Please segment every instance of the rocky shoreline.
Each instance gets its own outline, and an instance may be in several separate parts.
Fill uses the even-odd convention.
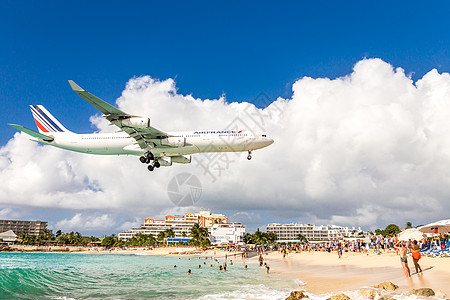
[[[362,288],[352,292],[356,297],[372,300],[376,299],[383,300],[393,300],[397,299],[393,296],[406,294],[397,291],[399,287],[391,282],[384,282],[377,285],[370,287],[366,288]],[[406,293],[408,295],[414,295],[420,297],[436,297],[440,298],[445,299],[446,297],[445,293],[441,291],[435,291],[430,288],[420,288],[416,289],[413,289]],[[299,290],[301,291],[292,291],[286,300],[296,300],[305,299],[309,298],[307,291]],[[349,300],[353,298],[344,293],[340,293],[335,295],[330,296],[327,300]]]

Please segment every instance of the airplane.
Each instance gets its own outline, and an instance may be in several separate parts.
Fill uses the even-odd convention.
[[[213,152],[248,152],[247,160],[251,159],[253,150],[260,149],[271,145],[274,141],[265,134],[256,134],[250,131],[240,130],[211,130],[168,132],[162,131],[151,126],[149,118],[131,115],[122,111],[84,90],[73,81],[69,80],[70,86],[77,94],[99,110],[110,123],[117,126],[120,130],[114,133],[103,133],[81,134],[74,133],[68,130],[42,105],[29,105],[39,132],[15,124],[7,124],[31,136],[31,140],[39,143],[77,152],[101,155],[138,155],[141,162],[148,165],[147,170],[151,171],[162,166],[170,166],[174,163],[185,164],[191,163],[191,154]]]

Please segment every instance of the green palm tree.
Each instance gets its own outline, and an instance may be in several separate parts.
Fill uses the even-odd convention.
[[[269,243],[275,243],[275,242],[277,239],[277,235],[275,233],[271,232],[270,233],[266,233],[267,235],[267,239]]]
[[[209,237],[209,233],[207,228],[205,227],[201,227],[197,222],[191,229],[190,234],[191,240],[191,244],[200,245],[204,246],[202,245],[210,244]]]
[[[209,233],[207,228],[205,227],[200,227],[199,230],[199,239],[202,240],[209,239]]]
[[[166,229],[164,232],[165,237],[168,238],[174,238],[175,236],[175,231],[174,233],[173,229]]]
[[[42,235],[42,239],[44,243],[48,243],[52,241],[54,238],[54,237],[50,231],[46,229],[45,228]]]
[[[198,223],[197,223],[191,228],[190,232],[190,236],[192,240],[194,240],[198,241],[200,236],[200,227]]]
[[[165,237],[165,233],[161,231],[161,232],[158,233],[157,238],[158,242],[162,243],[164,241]]]
[[[302,234],[298,234],[297,237],[301,243],[305,243],[305,242],[307,243],[308,242],[307,238],[303,235]]]
[[[19,236],[18,238],[20,243],[26,245],[26,244],[30,244],[30,238],[27,232],[26,231],[22,231]]]
[[[67,244],[69,243],[68,239],[68,235],[67,233],[63,233],[59,235],[56,238],[56,242],[59,244]]]

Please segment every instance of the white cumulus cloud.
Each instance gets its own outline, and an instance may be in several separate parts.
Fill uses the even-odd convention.
[[[85,215],[81,213],[76,213],[72,218],[68,219],[63,219],[57,222],[54,227],[56,229],[60,229],[66,232],[75,231],[79,231],[84,232],[82,231],[103,230],[107,230],[115,227],[116,223],[111,215],[106,214],[98,215]]]
[[[130,79],[120,98],[116,102],[117,106],[128,113],[150,117],[152,126],[166,131],[237,128],[265,132],[276,141],[272,146],[254,152],[252,161],[247,161],[245,153],[231,153],[215,155],[195,154],[192,164],[161,168],[151,173],[135,157],[91,156],[38,145],[28,140],[25,134],[17,133],[0,151],[0,206],[33,209],[51,209],[55,211],[55,227],[74,228],[117,228],[126,222],[133,224],[146,217],[156,217],[171,211],[185,211],[176,208],[167,195],[167,185],[174,175],[185,172],[192,173],[201,180],[202,197],[192,208],[206,207],[214,212],[235,211],[235,216],[244,217],[241,212],[252,211],[245,218],[253,216],[264,225],[265,220],[259,220],[261,214],[273,221],[295,220],[306,223],[314,221],[371,228],[384,226],[389,223],[403,224],[408,221],[418,224],[448,217],[450,189],[450,125],[450,75],[432,70],[415,83],[403,71],[379,59],[364,59],[356,64],[352,73],[336,79],[303,77],[293,84],[293,96],[289,99],[279,98],[264,109],[258,109],[250,103],[228,103],[224,97],[217,99],[200,99],[178,93],[174,79],[159,80],[146,76]],[[91,121],[103,132],[115,130],[101,116],[92,116]],[[72,219],[58,219],[57,211],[76,213]],[[102,212],[91,219],[83,219],[82,211]],[[120,213],[121,224],[110,221]]]

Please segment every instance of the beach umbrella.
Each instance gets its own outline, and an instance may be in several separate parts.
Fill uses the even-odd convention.
[[[446,219],[448,220],[442,220],[432,223],[422,226],[418,228],[417,229],[425,233],[446,233],[450,232],[450,219]]]
[[[399,233],[399,240],[403,241],[414,240],[419,241],[425,238],[426,238],[425,234],[417,229],[415,228],[409,228],[411,229],[407,229]]]

